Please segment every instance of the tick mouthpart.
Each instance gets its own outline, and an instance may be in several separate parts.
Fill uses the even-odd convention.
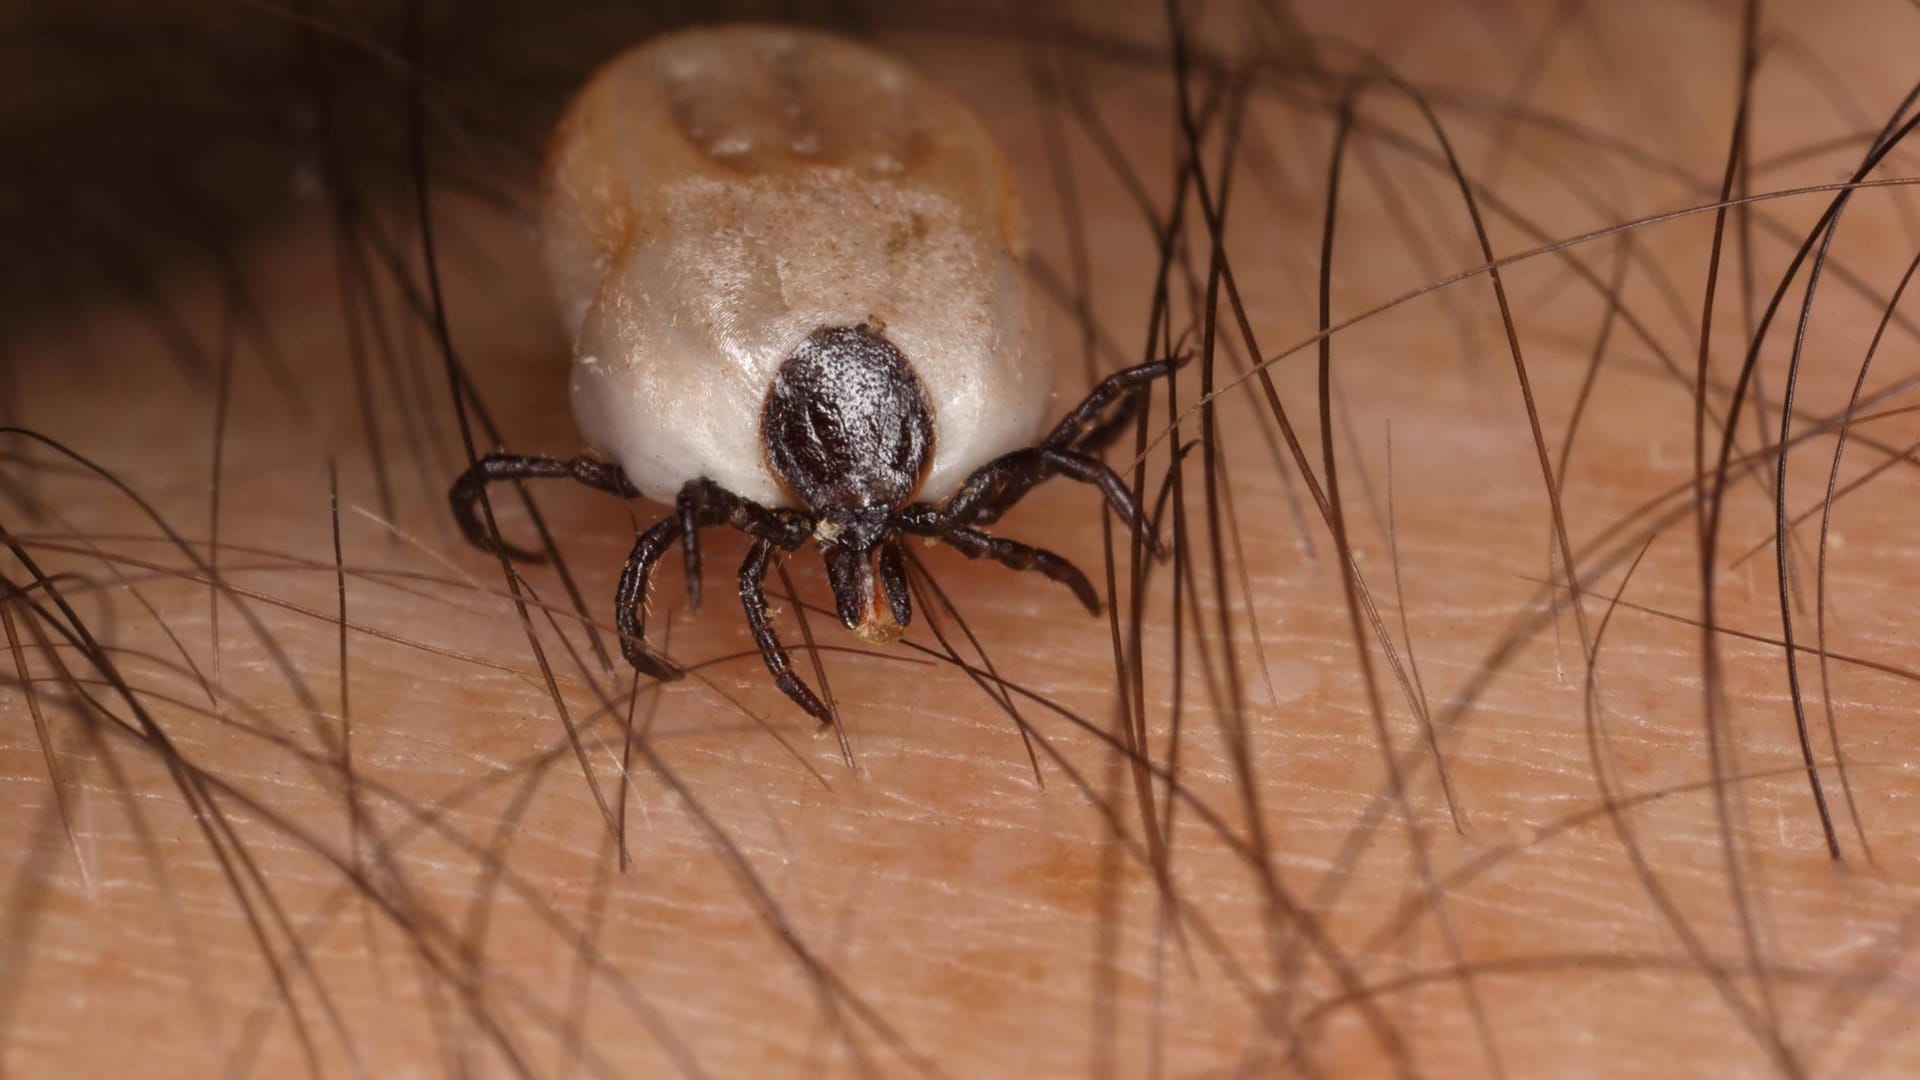
[[[876,564],[881,553],[876,547],[836,546],[825,549],[824,553],[830,584],[835,597],[837,612],[844,626],[862,640],[875,645],[897,641],[905,631],[892,615],[879,587],[879,577]]]
[[[883,609],[877,606],[870,610],[868,618],[851,629],[855,636],[864,642],[875,645],[885,645],[894,643],[904,636],[905,630]]]
[[[888,539],[893,529],[894,508],[887,505],[831,507],[817,512],[812,535],[824,553],[837,548],[859,551],[868,551],[877,547]]]

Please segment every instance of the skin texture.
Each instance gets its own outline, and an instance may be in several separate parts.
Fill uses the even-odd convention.
[[[1140,635],[1149,771],[1129,769],[1114,666],[1127,641],[1128,549],[1114,529],[1123,615],[1110,625],[1037,576],[915,549],[1017,695],[1045,788],[1011,719],[965,672],[904,644],[850,653],[811,551],[790,561],[845,734],[818,732],[768,681],[726,587],[747,546],[726,529],[705,536],[708,601],[690,615],[677,556],[657,576],[648,635],[695,672],[664,691],[597,657],[554,566],[524,568],[517,611],[498,561],[460,544],[441,500],[464,455],[431,333],[419,333],[419,397],[373,381],[385,473],[375,466],[338,301],[334,239],[317,213],[253,238],[242,263],[271,353],[214,274],[182,271],[166,295],[216,361],[233,341],[231,378],[183,376],[141,312],[103,299],[67,332],[37,331],[13,358],[13,415],[112,470],[190,543],[176,547],[122,495],[16,436],[7,467],[42,507],[4,525],[56,583],[170,743],[163,751],[76,650],[39,647],[52,622],[11,607],[18,644],[0,715],[0,1073],[398,1075],[1908,1075],[1920,1065],[1912,1024],[1916,874],[1912,466],[1894,464],[1833,505],[1819,657],[1816,561],[1832,434],[1794,443],[1786,512],[1816,511],[1793,535],[1797,672],[1842,860],[1830,858],[1794,732],[1772,534],[1781,396],[1803,285],[1788,289],[1733,440],[1708,605],[1702,585],[1693,384],[1715,216],[1710,212],[1508,265],[1501,277],[1560,500],[1555,514],[1492,280],[1484,273],[1390,308],[1328,338],[1334,395],[1317,393],[1323,212],[1342,83],[1308,78],[1248,105],[1225,231],[1236,290],[1308,463],[1339,516],[1318,511],[1255,382],[1220,399],[1214,474],[1193,450],[1165,533],[1181,555],[1146,578]],[[1431,90],[1499,257],[1719,196],[1740,88],[1741,12],[1677,5],[1442,17],[1416,5],[1337,14],[1303,7],[1324,65],[1364,72],[1358,43]],[[1158,252],[1132,192],[1099,149],[1110,136],[1164,213],[1181,125],[1161,25],[1143,19],[1036,53],[996,35],[894,31],[886,39],[982,111],[1024,186],[1060,373],[1051,420],[1103,373],[1140,360]],[[1892,4],[1769,6],[1753,102],[1751,191],[1832,183],[1851,174],[1909,79],[1915,11]],[[568,415],[564,337],[525,228],[484,201],[440,192],[433,202],[450,339],[510,449],[566,455],[585,449]],[[1380,79],[1365,86],[1345,148],[1328,320],[1336,324],[1488,260],[1420,111]],[[1795,401],[1795,439],[1842,412],[1887,300],[1917,248],[1902,190],[1855,197],[1818,294]],[[1831,191],[1755,205],[1747,281],[1737,215],[1727,217],[1700,458],[1712,469],[1748,334]],[[554,482],[537,499],[609,656],[605,603],[635,530],[667,511]],[[1097,494],[1055,481],[994,526],[1106,576]],[[1917,433],[1898,394],[1859,407],[1841,483],[1884,467]],[[1222,284],[1218,332],[1189,336],[1178,408],[1239,372],[1247,351]],[[1190,195],[1187,247],[1172,275],[1178,337],[1207,289],[1207,228]],[[1275,24],[1244,14],[1193,28],[1195,49],[1282,42]],[[1862,400],[1913,374],[1914,331],[1889,329]],[[802,671],[813,667],[778,573],[771,601]],[[492,506],[510,540],[535,540],[526,509],[504,488]],[[1147,459],[1154,493],[1172,445],[1204,435],[1196,412]],[[1088,89],[1103,126],[1035,83]],[[1845,755],[1857,822],[1840,787],[1822,687]],[[1362,583],[1394,648],[1390,658],[1354,597]],[[909,641],[938,650],[923,597]],[[1590,128],[1501,123],[1521,109]],[[394,234],[418,250],[406,202],[396,199]],[[1566,445],[1593,354],[1605,359]],[[113,716],[83,706],[54,656]],[[328,464],[340,489],[336,559]],[[1917,171],[1909,149],[1878,176]]]

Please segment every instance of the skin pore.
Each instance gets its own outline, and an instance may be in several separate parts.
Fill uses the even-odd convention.
[[[1192,70],[1183,107],[1162,17],[1060,16],[1018,32],[978,15],[903,17],[878,38],[980,109],[1021,179],[1060,372],[1050,423],[1100,375],[1179,349],[1196,357],[1148,407],[1147,501],[1189,442],[1161,527],[1177,558],[1144,570],[1135,625],[1130,544],[1089,487],[1054,480],[993,527],[1071,558],[1121,607],[1111,622],[1043,578],[909,544],[966,629],[922,582],[906,641],[877,649],[842,631],[812,547],[769,577],[769,604],[801,674],[830,697],[845,726],[820,730],[770,683],[734,597],[745,537],[704,532],[705,602],[690,613],[677,552],[656,571],[647,636],[691,673],[665,688],[620,664],[610,598],[634,533],[670,511],[557,481],[527,484],[562,562],[516,569],[460,542],[444,494],[466,459],[433,313],[472,383],[475,450],[575,455],[563,338],[522,216],[532,166],[482,139],[474,69],[444,56],[423,80],[438,288],[426,275],[407,144],[403,33],[338,35],[382,42],[388,126],[333,129],[374,199],[346,213],[325,167],[274,176],[305,193],[285,218],[167,270],[160,309],[120,282],[9,339],[8,420],[61,443],[146,499],[157,518],[56,448],[15,433],[5,446],[8,618],[0,761],[0,1075],[250,1075],[1902,1075],[1920,1067],[1911,1023],[1917,907],[1911,507],[1916,300],[1889,307],[1920,245],[1911,193],[1863,187],[1846,203],[1796,350],[1809,265],[1772,301],[1785,271],[1907,92],[1920,11],[1883,2],[1767,4],[1749,36],[1740,5],[1217,5],[1182,29]],[[532,547],[542,528],[506,484],[490,503],[505,538]],[[1783,474],[1791,649],[1785,647],[1775,525]],[[551,116],[585,67],[529,78]],[[1823,497],[1850,397],[1854,404],[1823,549]],[[1556,242],[1699,206],[1707,210],[1540,253]],[[1178,198],[1182,225],[1163,280],[1156,234]],[[1796,697],[1838,856],[1803,765]],[[1198,132],[1203,174],[1179,181],[1186,127]],[[1829,186],[1714,213],[1720,197]],[[1868,178],[1920,173],[1909,142]],[[1132,482],[1133,432],[1106,456]],[[1784,468],[1781,404],[1797,354]],[[1207,378],[1220,392],[1211,422],[1195,405]],[[1175,315],[1149,321],[1162,279]]]

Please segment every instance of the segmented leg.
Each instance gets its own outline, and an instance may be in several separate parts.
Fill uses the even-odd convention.
[[[753,544],[741,567],[739,577],[740,594],[747,620],[762,657],[779,688],[806,712],[825,723],[832,723],[832,716],[810,689],[793,671],[790,658],[772,626],[765,599],[764,579],[768,572],[773,542],[763,538]]]
[[[700,504],[694,493],[694,484],[690,483],[682,488],[676,499],[676,513],[680,523],[687,594],[690,608],[697,611],[701,607],[702,581],[699,533],[701,526]]]
[[[701,604],[701,561],[697,534],[702,527],[729,525],[757,538],[765,539],[786,550],[792,550],[805,540],[810,531],[801,517],[789,511],[774,510],[732,493],[707,478],[698,478],[684,485],[676,500],[676,513],[680,522],[690,606],[697,610]]]
[[[1049,551],[991,535],[966,526],[954,525],[932,534],[970,558],[991,558],[1012,569],[1020,571],[1036,571],[1072,590],[1089,611],[1096,614],[1102,609],[1101,598],[1088,578],[1067,559]]]
[[[494,550],[477,510],[483,489],[489,483],[511,480],[555,478],[570,478],[595,489],[624,497],[634,497],[639,494],[618,466],[582,455],[569,459],[497,453],[482,457],[456,479],[449,491],[449,501],[456,523],[468,541],[484,550]],[[543,556],[503,543],[502,548],[508,556],[520,561],[539,562]]]
[[[622,654],[636,669],[664,680],[679,678],[683,671],[644,641],[645,605],[653,567],[677,539],[684,539],[690,599],[698,607],[700,564],[697,533],[701,528],[728,524],[754,536],[760,543],[791,550],[804,542],[810,531],[804,517],[790,511],[769,509],[729,492],[703,477],[685,484],[676,502],[676,511],[644,531],[637,540],[617,586],[615,620],[622,639]]]
[[[645,605],[651,573],[655,565],[681,533],[682,525],[679,518],[671,516],[663,519],[639,535],[617,585],[615,618],[623,656],[637,670],[664,681],[680,678],[684,673],[680,667],[644,641]]]
[[[1155,556],[1166,556],[1158,538],[1147,531],[1145,521],[1127,486],[1108,466],[1094,458],[1040,446],[1006,454],[976,471],[947,503],[933,511],[932,520],[944,526],[992,523],[1037,483],[1057,473],[1098,487],[1115,514],[1131,528],[1140,532]],[[927,518],[913,513],[919,506],[907,510],[909,524],[917,525]],[[915,527],[915,531],[938,533],[940,529]]]
[[[1070,449],[1081,454],[1097,453],[1122,432],[1137,408],[1138,392],[1147,382],[1174,373],[1185,361],[1181,358],[1146,363],[1111,374],[1094,387],[1085,398],[1068,413],[1039,445],[1056,450]],[[1120,407],[1115,414],[1083,434],[1083,429],[1115,399],[1120,399]]]
[[[1123,434],[1132,423],[1141,399],[1140,390],[1153,379],[1171,374],[1186,362],[1185,356],[1170,360],[1152,362],[1114,373],[1101,381],[1038,445],[1083,456],[1097,456]],[[989,525],[1043,479],[1044,475],[1030,475],[1008,481],[991,505],[976,510],[973,522]],[[1117,399],[1118,407],[1102,420],[1097,415]]]

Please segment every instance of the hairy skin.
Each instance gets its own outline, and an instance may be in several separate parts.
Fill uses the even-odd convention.
[[[790,560],[857,767],[768,681],[728,586],[747,544],[724,529],[705,534],[706,604],[690,615],[677,554],[657,574],[649,635],[694,673],[665,689],[597,660],[553,566],[523,567],[524,624],[493,558],[459,544],[441,495],[463,459],[438,358],[423,334],[417,383],[371,376],[393,518],[387,525],[337,301],[333,237],[315,221],[294,223],[246,251],[247,282],[305,404],[296,415],[242,319],[216,472],[219,377],[183,378],[137,314],[103,303],[77,332],[40,335],[14,357],[15,416],[114,472],[191,542],[184,553],[122,496],[16,436],[7,465],[46,510],[3,522],[76,608],[192,773],[132,733],[133,712],[70,647],[52,653],[114,717],[83,707],[16,603],[0,722],[0,1074],[395,1074],[1016,1075],[1902,1075],[1920,1068],[1911,1017],[1920,822],[1913,809],[1911,467],[1895,466],[1835,505],[1826,597],[1827,672],[1860,824],[1847,811],[1827,734],[1813,603],[1819,514],[1795,531],[1799,677],[1843,860],[1829,858],[1793,728],[1770,543],[1774,457],[1729,475],[1713,600],[1716,688],[1707,709],[1691,390],[1713,214],[1628,234],[1677,291],[1665,297],[1633,263],[1623,295],[1654,344],[1617,319],[1564,474],[1564,528],[1583,575],[1583,618],[1541,602],[1560,563],[1540,463],[1487,276],[1402,305],[1331,338],[1339,493],[1354,560],[1414,693],[1406,694],[1369,628],[1364,667],[1333,537],[1294,475],[1301,538],[1251,384],[1220,399],[1224,573],[1214,580],[1203,453],[1187,457],[1180,542],[1201,600],[1182,614],[1185,695],[1171,805],[1173,564],[1151,570],[1143,634],[1151,761],[1144,783],[1118,755],[1113,633],[1053,584],[915,546],[1003,677],[1063,710],[1016,696],[1046,783],[1038,789],[1015,724],[963,671],[904,645],[869,650],[838,628],[814,553]],[[1502,137],[1487,107],[1441,109],[1465,168],[1554,239],[1717,197],[1738,87],[1738,12],[1589,13],[1523,94],[1524,55],[1546,26],[1421,18],[1413,5],[1311,24],[1375,48],[1413,82],[1581,118],[1684,170],[1686,183],[1532,127]],[[1085,285],[1101,372],[1139,361],[1156,252],[1137,206],[1069,112],[1042,109],[1024,51],[987,38],[901,34],[887,40],[980,106],[1015,162],[1036,223],[1036,280]],[[1844,179],[1904,87],[1916,13],[1889,2],[1869,15],[1771,9],[1755,119],[1755,191]],[[452,342],[513,451],[574,454],[561,335],[520,224],[444,192],[434,200]],[[1335,322],[1483,260],[1451,178],[1365,128],[1376,120],[1435,152],[1417,114],[1375,85],[1347,149],[1332,283]],[[1322,85],[1316,108],[1255,103],[1231,196],[1228,258],[1265,355],[1311,339],[1335,95]],[[1796,434],[1844,410],[1864,349],[1916,242],[1886,191],[1856,197],[1823,284],[1798,389]],[[1553,256],[1503,274],[1555,473],[1606,305]],[[562,485],[530,486],[610,656],[608,597],[636,528],[669,511]],[[1165,74],[1090,63],[1100,111],[1164,210],[1178,120]],[[1105,575],[1097,493],[1056,482],[994,526]],[[1715,313],[1705,458],[1711,468],[1749,320],[1730,216]],[[1759,205],[1752,290],[1756,313],[1830,193]],[[1734,460],[1772,443],[1801,286],[1792,288],[1764,353],[1765,425],[1741,411]],[[1312,345],[1274,365],[1275,388],[1325,489]],[[189,275],[169,294],[217,362],[226,310],[218,284]],[[1842,482],[1882,464],[1920,425],[1902,416],[1856,424]],[[1845,119],[1808,92],[1798,49],[1839,68],[1870,119]],[[1796,443],[1787,511],[1819,505],[1834,440]],[[1062,410],[1088,385],[1081,329],[1064,306],[1055,319]],[[1867,392],[1912,375],[1915,335],[1893,329]],[[344,703],[328,463],[337,462],[346,617]],[[1645,66],[1596,103],[1596,45]],[[1205,290],[1208,248],[1197,216],[1175,290]],[[1048,130],[1064,128],[1077,223],[1060,210]],[[1498,256],[1543,242],[1483,203]],[[492,507],[510,541],[537,535],[505,484]],[[1216,381],[1238,372],[1240,337],[1223,299]],[[772,600],[801,672],[816,678],[790,599]],[[1620,248],[1606,240],[1575,251],[1599,282],[1612,281]],[[1144,839],[1140,792],[1174,822],[1163,848]],[[1768,159],[1842,133],[1845,148],[1767,170]],[[1420,713],[1434,722],[1453,810],[1426,744]],[[909,641],[938,650],[922,595]],[[419,386],[432,410],[409,414],[395,386]],[[1194,403],[1203,364],[1181,374],[1180,407]],[[1223,668],[1222,600],[1237,676]],[[1879,176],[1916,172],[1910,149]],[[180,776],[201,777],[196,816]]]

